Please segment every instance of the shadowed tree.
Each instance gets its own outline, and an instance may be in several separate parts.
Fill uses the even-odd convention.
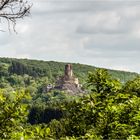
[[[17,19],[21,19],[30,14],[31,4],[25,0],[0,0],[0,22],[1,24],[3,20],[7,20],[6,21],[8,25],[8,27],[9,31],[12,27],[15,32],[15,27],[17,20]]]

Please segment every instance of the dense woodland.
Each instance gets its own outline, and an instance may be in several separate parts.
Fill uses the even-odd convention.
[[[47,93],[44,89],[49,84],[54,84],[57,77],[63,75],[64,67],[66,63],[55,62],[51,61],[42,61],[22,59],[0,58],[0,127],[1,125],[0,134],[0,138],[3,139],[34,139],[32,138],[53,140],[54,139],[68,140],[103,139],[140,139],[140,78],[138,74],[129,72],[101,69],[95,67],[79,64],[72,64],[74,73],[79,79],[86,93],[77,95],[72,95],[63,91],[53,90]]]

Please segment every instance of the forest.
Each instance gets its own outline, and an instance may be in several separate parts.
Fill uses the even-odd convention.
[[[30,60],[26,59],[4,58],[0,58],[0,127],[1,125],[0,134],[0,139],[43,139],[54,140],[58,139],[63,140],[88,140],[95,139],[99,140],[108,139],[125,139],[127,140],[140,139],[140,76],[136,73],[105,69],[87,65],[72,63],[74,76],[78,77],[83,89],[87,93],[72,95],[64,91],[54,90],[48,92],[43,89],[49,84],[54,84],[58,76],[62,76],[64,72],[64,68],[66,63],[50,61]]]

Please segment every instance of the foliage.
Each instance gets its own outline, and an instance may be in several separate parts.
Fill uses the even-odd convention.
[[[18,92],[7,93],[2,90],[0,90],[0,127],[1,125],[0,134],[0,138],[10,138],[11,133],[14,133],[16,131],[21,131],[23,128],[23,123],[25,123],[27,118],[28,111],[27,110],[27,104],[24,104],[23,102],[23,98],[24,100],[29,98],[29,95],[26,93],[22,91]]]
[[[26,139],[44,139],[44,138],[49,140],[53,140],[54,139],[50,137],[54,137],[51,135],[50,129],[47,125],[43,124],[39,124],[41,125],[26,125],[26,126],[23,130],[22,132],[16,131],[18,132],[13,133],[11,136],[12,139],[23,139],[21,138]]]
[[[63,73],[65,63],[39,61],[20,59],[22,60],[14,59],[0,58],[0,87],[2,88],[0,91],[0,123],[1,127],[0,134],[0,139],[45,139],[76,140],[95,139],[99,140],[104,139],[140,139],[140,77],[133,78],[138,74],[120,72],[112,71],[108,71],[104,69],[96,69],[92,67],[79,64],[73,64],[75,75],[78,76],[85,87],[90,93],[77,96],[73,96],[61,91],[45,91],[47,84],[53,84],[58,74],[62,75]],[[122,78],[123,83],[119,81],[119,73]],[[29,102],[28,98],[29,93],[32,98]],[[131,76],[131,80],[125,83],[123,82],[128,80]],[[88,70],[92,71],[87,76]],[[117,78],[115,78],[115,72],[116,72]],[[113,72],[113,77],[111,74]]]
[[[107,73],[104,71],[99,70],[101,73],[100,79],[104,79],[99,82],[100,87],[97,88],[101,89],[101,91],[97,93],[96,90],[96,86],[92,85],[95,90],[92,94],[88,95],[85,96],[85,97],[78,100],[73,101],[66,105],[64,105],[65,110],[68,112],[66,116],[66,121],[63,126],[67,128],[66,135],[71,137],[73,136],[77,139],[91,139],[89,138],[98,139],[131,139],[129,138],[134,137],[138,138],[140,135],[140,128],[139,124],[140,112],[140,98],[134,94],[128,93],[122,92],[124,93],[120,93],[120,87],[119,89],[114,91],[114,86],[110,87],[110,85],[104,84],[109,77]],[[89,83],[93,83],[93,79],[96,80],[98,79],[96,73],[93,77],[89,79]],[[106,94],[106,92],[108,93],[106,97],[104,98],[103,99],[102,93]],[[105,75],[101,74],[103,72],[104,74]],[[110,90],[106,91],[106,89]]]
[[[109,97],[109,95],[118,91],[121,89],[121,85],[120,81],[117,80],[112,78],[107,71],[108,70],[102,69],[95,69],[97,70],[93,73],[90,72],[88,76],[88,80],[87,81],[88,87],[90,87],[91,91],[94,92],[98,93],[101,98],[102,96],[102,100],[104,100],[105,97],[106,99],[108,95]]]
[[[26,74],[33,77],[48,77],[48,79],[52,82],[54,82],[57,76],[59,76],[63,74],[64,68],[66,63],[50,61],[41,61],[24,59],[20,59],[4,58],[0,58],[0,63],[5,64],[9,67],[9,73],[14,74],[22,75]],[[95,67],[86,65],[78,64],[73,63],[73,69],[75,76],[77,76],[82,84],[86,82],[84,79],[86,79],[89,71],[95,71]],[[127,72],[121,71],[109,70],[109,73],[114,77],[112,78],[116,78],[123,82],[125,82],[137,76],[139,74]]]
[[[136,95],[140,97],[140,77],[139,76],[134,79],[129,81],[124,85],[123,90],[129,92],[131,92],[136,94],[138,94]]]

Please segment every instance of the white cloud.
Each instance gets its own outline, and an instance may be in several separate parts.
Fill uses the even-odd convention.
[[[30,18],[26,18],[17,24],[17,28],[18,34],[0,33],[0,56],[17,57],[50,60],[73,62],[78,62],[88,64],[115,69],[127,70],[140,72],[139,69],[140,66],[138,61],[140,58],[139,54],[140,52],[139,42],[140,34],[140,12],[138,2],[124,1],[97,1],[93,0],[89,1],[83,0],[65,0],[67,1],[59,0],[41,0],[39,1],[35,0],[32,11],[31,10],[32,15]]]

